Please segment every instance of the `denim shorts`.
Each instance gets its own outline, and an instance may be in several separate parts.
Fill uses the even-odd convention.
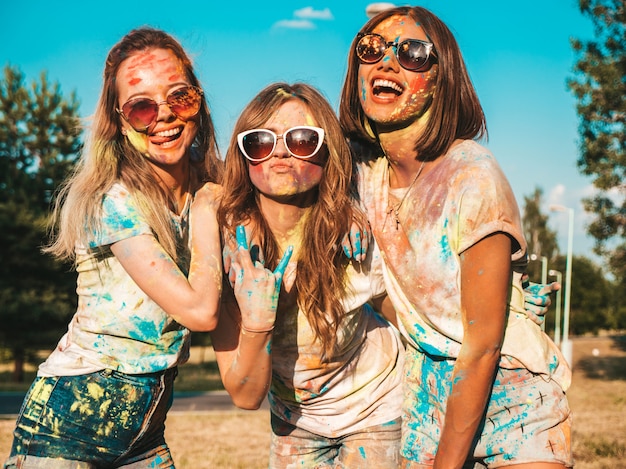
[[[565,394],[557,383],[547,377],[535,374],[526,369],[508,369],[498,368],[488,406],[474,440],[472,449],[464,467],[479,468],[541,462],[560,463],[568,467],[573,466],[570,436],[571,432],[571,413]],[[405,468],[418,467],[433,464],[445,418],[446,405],[452,386],[455,360],[433,357],[408,347],[405,365],[402,441],[401,453]]]
[[[397,469],[399,465],[399,453],[401,424],[399,418],[380,425],[371,426],[357,432],[335,438],[324,437],[307,431],[284,421],[273,414],[271,416],[272,431],[269,467],[287,469]]]
[[[138,375],[130,375],[111,370],[105,370],[85,375],[36,378],[26,396],[17,420],[10,457],[4,464],[5,469],[47,468],[54,469],[135,468],[174,468],[174,464],[164,439],[165,419],[173,398],[173,383],[178,371],[174,368],[163,372]]]

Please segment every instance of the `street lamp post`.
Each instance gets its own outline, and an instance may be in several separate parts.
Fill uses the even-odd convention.
[[[561,349],[565,358],[570,366],[572,365],[572,345],[569,339],[570,302],[571,298],[571,286],[572,264],[573,235],[574,221],[574,209],[565,207],[561,205],[550,205],[550,211],[568,212],[569,221],[568,234],[568,240],[566,266],[566,278],[565,282],[566,286],[566,291],[564,303],[563,326],[563,334],[561,346]]]
[[[542,256],[544,255],[539,256],[536,254],[531,254],[530,258],[532,261],[536,261],[537,259],[541,258],[542,264],[542,271],[541,280],[542,284],[546,284],[547,283],[548,263],[548,259],[546,256]]]
[[[546,283],[547,285],[547,273],[548,259],[547,257],[542,255],[538,256],[537,254],[531,254],[530,258],[532,261],[536,261],[537,259],[541,258],[542,264],[542,268],[541,283],[545,285]],[[541,330],[545,330],[545,319],[541,326]]]
[[[561,339],[561,308],[562,290],[562,286],[556,293],[556,312],[555,319],[554,340],[556,345],[560,347]],[[562,273],[559,271],[552,269],[548,271],[550,276],[556,276],[558,283],[562,285]]]

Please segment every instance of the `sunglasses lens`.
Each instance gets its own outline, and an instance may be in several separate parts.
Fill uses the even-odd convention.
[[[314,129],[306,128],[296,128],[288,131],[284,137],[287,148],[294,155],[300,157],[310,157],[314,155],[319,146],[320,136],[318,132]]]
[[[356,46],[356,54],[361,61],[365,63],[376,63],[383,57],[386,45],[383,39],[376,35],[370,34],[362,37],[358,42]]]
[[[138,99],[127,102],[122,108],[122,111],[126,117],[129,123],[135,130],[142,131],[148,128],[155,120],[158,114],[158,106],[155,101],[148,99]]]
[[[430,53],[428,45],[420,41],[412,40],[406,40],[399,44],[398,47],[397,54],[398,60],[402,67],[408,70],[418,70],[427,64]]]
[[[188,119],[194,116],[199,112],[201,105],[201,93],[196,87],[185,87],[172,92],[167,97],[167,103],[173,113],[177,115],[180,118],[184,120]]]
[[[271,133],[264,131],[255,131],[244,136],[241,142],[241,151],[252,160],[262,160],[266,158],[270,155],[274,148],[275,141],[274,137]]]

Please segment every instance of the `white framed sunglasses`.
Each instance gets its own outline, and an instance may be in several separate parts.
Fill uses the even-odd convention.
[[[268,129],[253,129],[242,132],[237,135],[237,139],[239,148],[245,157],[249,160],[255,162],[261,162],[270,158],[273,154],[277,144],[278,139],[282,137],[285,147],[291,156],[301,159],[307,159],[316,155],[324,142],[325,131],[321,128],[312,126],[295,126],[285,131],[282,135],[278,135],[274,132]]]

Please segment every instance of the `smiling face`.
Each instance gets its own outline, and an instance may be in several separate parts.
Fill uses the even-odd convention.
[[[415,72],[404,69],[398,62],[395,53],[394,47],[389,47],[386,51],[384,57],[379,62],[372,64],[360,63],[358,71],[359,99],[365,115],[379,126],[395,126],[409,124],[423,115],[431,101],[435,88],[435,81],[437,74],[437,65],[433,65],[425,71]],[[407,39],[417,39],[428,42],[429,39],[423,29],[410,18],[406,16],[392,16],[379,23],[371,32],[379,34],[388,42],[400,42]]]
[[[291,156],[285,147],[283,139],[279,138],[272,156],[268,159],[259,163],[248,162],[249,175],[252,183],[260,193],[262,197],[279,200],[305,194],[320,183],[324,171],[323,167],[326,157],[326,149],[324,145],[315,156],[305,160]],[[271,130],[278,135],[282,135],[287,130],[293,127],[302,125],[313,126],[318,125],[308,107],[296,98],[283,103],[272,116],[262,127]]]
[[[164,102],[170,93],[189,84],[182,62],[168,49],[149,49],[134,53],[121,63],[116,78],[118,97],[118,109],[131,99],[148,98],[158,103]],[[120,116],[123,131],[127,136],[130,142],[154,164],[160,167],[176,165],[184,161],[196,135],[197,127],[194,118],[186,121],[177,117],[166,104],[160,104],[156,122],[147,129],[146,133],[137,132]]]

